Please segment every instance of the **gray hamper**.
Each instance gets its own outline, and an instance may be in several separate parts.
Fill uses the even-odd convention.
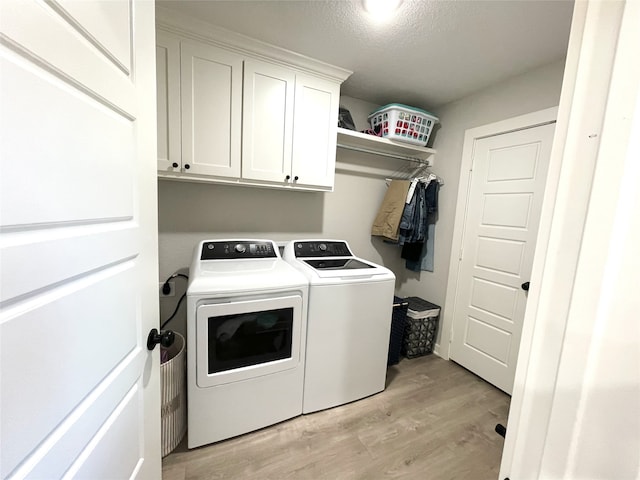
[[[438,321],[440,312],[440,307],[419,297],[409,297],[404,299],[409,303],[406,320],[403,341],[403,354],[408,358],[412,358],[432,353],[436,338]]]

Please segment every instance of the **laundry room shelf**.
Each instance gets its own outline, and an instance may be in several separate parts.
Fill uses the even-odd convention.
[[[365,134],[358,132],[342,128],[338,128],[337,147],[340,148],[369,154],[415,162],[427,166],[433,166],[436,150],[430,148],[422,147]]]

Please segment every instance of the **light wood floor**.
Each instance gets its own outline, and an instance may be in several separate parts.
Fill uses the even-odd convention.
[[[392,478],[438,480],[494,480],[498,478],[499,466],[504,440],[494,430],[496,423],[506,424],[510,397],[456,364],[430,355],[409,360],[405,359],[388,370],[386,391],[374,396],[336,408],[299,417],[262,430],[204,447],[188,451],[185,440],[163,460],[163,480],[248,479],[312,479],[385,479]]]

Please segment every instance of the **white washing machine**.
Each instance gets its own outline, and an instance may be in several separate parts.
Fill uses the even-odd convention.
[[[188,396],[188,447],[192,448],[243,434],[300,415],[302,410],[308,293],[308,282],[304,276],[281,258],[278,247],[270,240],[210,240],[201,242],[195,250],[187,293],[187,374]]]
[[[346,242],[337,240],[297,240],[286,244],[282,257],[304,274],[309,281],[309,302],[303,408],[304,414],[340,405],[378,393],[385,388],[387,361],[395,282],[395,275],[386,268],[355,257]]]

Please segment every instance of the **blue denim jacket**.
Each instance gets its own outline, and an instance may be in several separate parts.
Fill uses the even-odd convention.
[[[412,243],[424,241],[426,234],[426,217],[427,213],[426,194],[426,187],[422,182],[418,182],[411,200],[409,204],[406,204],[402,216],[399,227],[399,239],[398,243],[402,246],[406,243]]]

